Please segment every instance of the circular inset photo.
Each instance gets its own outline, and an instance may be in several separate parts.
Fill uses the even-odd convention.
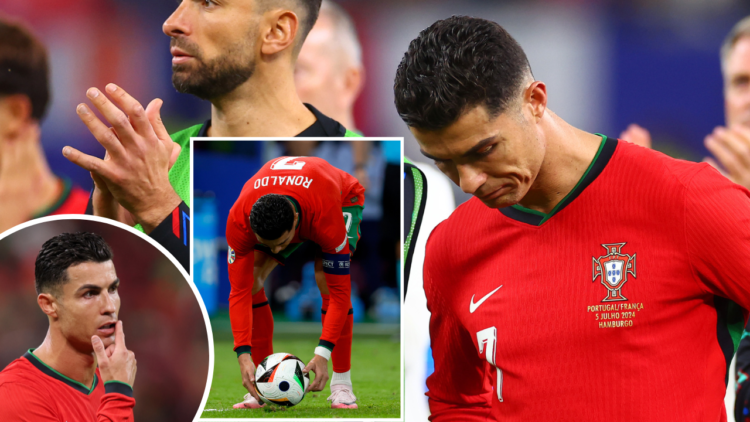
[[[123,225],[88,216],[64,216],[35,220],[0,235],[0,369],[0,421],[176,421],[193,421],[204,399],[209,372],[210,329],[206,322],[205,308],[177,262],[142,234]]]

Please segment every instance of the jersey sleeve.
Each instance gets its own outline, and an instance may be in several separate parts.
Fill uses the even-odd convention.
[[[183,200],[149,235],[149,236],[160,244],[173,255],[188,273],[190,273],[190,250],[191,246],[190,225],[190,209]]]
[[[252,298],[253,272],[255,256],[252,242],[248,240],[247,233],[236,224],[231,211],[227,223],[226,236],[228,244],[228,272],[231,289],[229,297],[229,306],[230,322],[234,339],[234,349],[238,354],[251,352],[251,342],[253,321],[252,308]]]
[[[0,385],[0,421],[7,421],[32,422],[58,422],[59,418],[55,410],[45,398],[38,391],[31,387],[23,384],[10,382]]]
[[[102,396],[100,405],[97,412],[97,422],[133,422],[133,409],[135,405],[135,400],[133,397],[133,390],[130,385],[116,381],[110,381],[105,383],[105,394]]]
[[[332,350],[339,338],[349,312],[351,304],[350,255],[348,237],[343,214],[337,202],[336,205],[328,207],[312,224],[316,231],[313,241],[321,247],[323,258],[323,269],[330,296],[330,302],[316,354],[322,355],[328,359]]]
[[[458,420],[472,422],[486,421],[491,412],[492,400],[491,369],[489,363],[481,359],[476,352],[472,336],[450,310],[452,308],[449,302],[450,294],[442,290],[439,286],[446,285],[441,279],[446,273],[443,267],[444,261],[441,254],[443,248],[436,236],[435,230],[428,240],[426,247],[423,274],[423,280],[428,309],[431,313],[429,326],[432,354],[434,362],[434,372],[427,378],[428,400],[431,414],[429,421],[445,422]]]
[[[733,183],[706,164],[691,180],[685,196],[685,231],[689,258],[698,282],[705,291],[731,300],[746,310],[750,310],[750,284],[747,279],[750,272],[750,191]]]

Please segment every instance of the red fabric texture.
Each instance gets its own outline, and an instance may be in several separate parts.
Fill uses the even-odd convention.
[[[27,359],[22,357],[9,364],[0,374],[0,421],[15,421],[54,422],[65,421],[88,422],[132,422],[135,399],[118,393],[105,394],[105,387],[97,368],[97,384],[91,394],[86,394],[59,380],[46,375],[30,363]]]
[[[266,302],[264,306],[255,307],[251,310],[254,322],[252,334],[252,357],[256,366],[260,364],[265,357],[273,354],[273,338],[274,322],[273,317],[264,289],[252,296],[252,304],[256,305]]]
[[[364,189],[353,176],[328,164],[325,160],[313,157],[280,157],[265,164],[244,186],[228,217],[226,236],[229,247],[234,250],[235,256],[228,265],[231,288],[229,308],[235,348],[246,345],[255,346],[251,339],[254,313],[250,311],[251,302],[248,298],[253,282],[254,247],[257,241],[249,223],[249,216],[253,205],[261,196],[272,193],[290,196],[298,202],[301,209],[300,220],[292,244],[309,240],[319,245],[323,253],[338,254],[349,253],[348,239],[342,210],[343,206],[364,205]],[[335,344],[346,321],[346,316],[350,307],[351,284],[349,275],[339,275],[325,274],[326,282],[331,295],[330,311],[323,328],[321,339]]]
[[[435,371],[427,380],[432,421],[518,421],[541,420],[572,421],[725,421],[726,363],[717,326],[717,297],[729,299],[750,310],[750,192],[726,179],[708,165],[672,159],[660,153],[620,141],[600,175],[568,205],[539,226],[523,223],[489,208],[473,197],[430,233],[424,265],[424,288],[431,315],[430,330]],[[602,244],[621,244],[620,253],[631,257],[622,269],[627,277],[619,292],[625,300],[605,302],[611,289],[603,284],[595,262],[610,253]]]

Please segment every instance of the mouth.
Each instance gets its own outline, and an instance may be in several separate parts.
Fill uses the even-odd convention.
[[[479,199],[485,202],[490,201],[496,199],[507,192],[510,188],[510,186],[506,185],[502,186],[496,190],[486,195],[482,196],[479,197]]]
[[[172,64],[181,64],[186,62],[194,58],[192,55],[190,55],[183,50],[179,48],[175,47],[171,47],[170,51],[173,57],[172,60]]]
[[[108,337],[114,334],[115,332],[116,322],[118,321],[111,321],[109,322],[104,324],[98,327],[97,331],[97,335],[101,337]]]

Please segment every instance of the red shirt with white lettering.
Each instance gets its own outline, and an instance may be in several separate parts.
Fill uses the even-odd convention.
[[[321,337],[321,346],[332,349],[339,337],[351,305],[350,297],[351,289],[349,270],[349,241],[342,206],[364,206],[364,189],[354,177],[319,158],[313,157],[280,157],[265,164],[244,186],[228,217],[226,236],[230,251],[228,264],[231,289],[229,300],[230,319],[233,333],[235,350],[242,346],[251,346],[252,320],[252,297],[254,250],[260,250],[283,264],[284,254],[272,254],[269,249],[259,244],[250,226],[249,218],[252,207],[261,196],[268,194],[284,195],[291,199],[300,216],[290,248],[299,243],[309,240],[321,247],[325,261],[331,262],[331,268],[324,265],[326,281],[330,294],[330,302]]]

